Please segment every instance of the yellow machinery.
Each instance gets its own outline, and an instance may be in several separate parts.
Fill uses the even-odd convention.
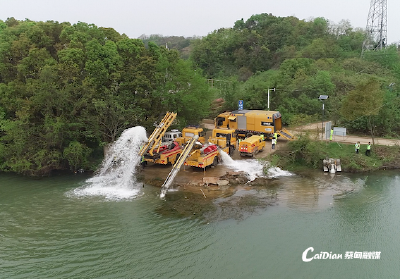
[[[222,113],[215,118],[215,128],[224,128],[235,129],[237,137],[245,138],[254,135],[264,135],[265,138],[272,138],[273,134],[276,133],[283,138],[290,140],[294,139],[294,135],[282,127],[282,123],[281,114],[277,111],[248,110],[236,110],[238,111],[226,112]]]
[[[174,142],[167,144],[162,144],[162,139],[167,130],[176,118],[177,114],[172,112],[167,112],[162,120],[153,132],[149,138],[147,143],[142,147],[139,153],[139,156],[143,156],[146,161],[155,163],[162,164],[174,163],[181,152],[182,151],[179,145]]]
[[[177,142],[182,146],[184,145],[193,138],[194,135],[198,136],[198,141],[202,143],[203,145],[205,142],[205,133],[202,128],[189,126],[189,127],[184,128],[182,131],[182,136],[176,139]]]
[[[196,145],[192,148],[194,149],[189,155],[185,162],[185,165],[195,167],[206,169],[205,168],[212,165],[215,166],[221,161],[221,156],[219,153],[218,146],[214,144],[207,144],[203,145]]]
[[[187,157],[189,156],[192,149],[194,145],[198,138],[197,134],[194,137],[190,139],[182,152],[180,157],[179,158],[175,163],[173,167],[162,186],[162,188],[160,196],[161,198],[165,197],[165,195],[168,189],[172,183],[175,177],[184,163]]]
[[[239,143],[239,151],[241,156],[250,156],[252,157],[257,154],[257,153],[262,151],[265,146],[265,141],[263,141],[261,136],[254,135],[244,140]]]
[[[191,166],[205,169],[208,166],[212,165],[216,166],[221,159],[217,145],[208,143],[204,145],[198,142],[199,136],[195,134],[187,143],[184,148],[180,157],[176,161],[171,171],[167,177],[162,187],[160,196],[161,198],[165,197],[167,191],[180,169],[182,165]]]
[[[212,135],[208,140],[209,142],[215,144],[225,152],[229,154],[232,154],[234,149],[235,149],[237,141],[235,134],[235,130],[233,129],[221,128],[216,128],[212,130]]]

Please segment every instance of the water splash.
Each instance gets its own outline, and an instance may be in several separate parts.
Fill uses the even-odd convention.
[[[264,167],[263,163],[257,160],[253,159],[238,160],[234,160],[225,152],[221,150],[220,151],[220,152],[223,164],[224,165],[235,170],[236,171],[243,171],[247,173],[249,177],[250,181],[252,181],[258,177],[263,177],[264,175],[263,171]]]
[[[270,166],[267,170],[267,176],[270,178],[282,177],[293,176],[294,174],[286,170],[283,170],[278,167],[274,167]]]
[[[141,183],[139,186],[136,180],[135,174],[136,172],[136,168],[139,164],[141,159],[139,155],[140,145],[147,140],[145,128],[139,126],[131,128],[127,129],[121,134],[118,140],[111,145],[102,163],[101,167],[93,178],[86,180],[85,185],[74,190],[73,191],[73,195],[78,197],[93,196],[103,196],[108,200],[130,199],[136,197],[140,192]]]
[[[223,164],[237,171],[243,171],[247,173],[251,182],[258,177],[265,177],[272,178],[288,176],[294,175],[288,171],[280,169],[279,167],[272,167],[268,161],[262,161],[254,159],[234,160],[224,151],[220,150],[221,155]],[[267,170],[265,175],[264,170]]]

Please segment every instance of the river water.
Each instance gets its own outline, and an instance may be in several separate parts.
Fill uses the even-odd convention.
[[[60,175],[38,180],[0,173],[0,278],[398,278],[400,271],[400,217],[400,177],[398,172],[391,171],[366,174],[353,174],[329,175],[319,172],[312,172],[306,176],[292,175],[279,176],[273,179],[273,185],[265,190],[277,196],[276,203],[253,212],[240,219],[226,218],[207,220],[196,218],[169,216],[161,214],[159,208],[169,201],[159,198],[160,189],[153,186],[135,187],[135,194],[117,193],[113,195],[87,192],[89,175]],[[302,262],[303,251],[312,246],[315,251],[306,253],[306,260],[321,252],[343,255],[341,259],[314,259],[309,262]],[[370,257],[379,255],[380,259],[345,259],[346,252],[361,252]],[[264,190],[247,187],[240,190],[240,194],[262,195]],[[179,192],[171,192],[167,195],[175,195]]]

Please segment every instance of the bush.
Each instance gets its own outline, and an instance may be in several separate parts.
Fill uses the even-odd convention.
[[[87,168],[88,166],[88,158],[91,152],[91,150],[86,146],[76,141],[72,141],[67,148],[65,148],[63,153],[64,157],[68,162],[71,170],[75,171],[79,169],[80,168]]]

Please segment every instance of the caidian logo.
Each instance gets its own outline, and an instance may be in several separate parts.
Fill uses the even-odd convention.
[[[321,252],[314,255],[309,255],[309,252],[314,252],[314,248],[313,247],[309,247],[303,252],[302,256],[302,260],[305,262],[309,262],[315,259],[342,259],[342,254],[335,254],[331,252],[325,252],[321,251]]]

